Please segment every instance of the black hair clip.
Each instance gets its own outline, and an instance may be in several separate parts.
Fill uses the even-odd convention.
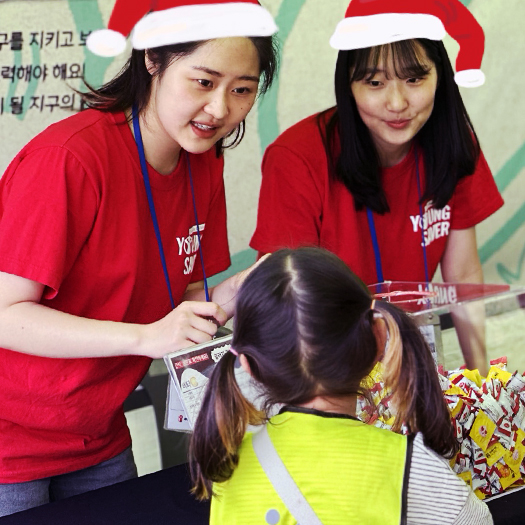
[[[223,337],[225,337],[232,334],[232,330],[229,329],[224,326],[219,326],[215,334],[212,339],[217,339]]]

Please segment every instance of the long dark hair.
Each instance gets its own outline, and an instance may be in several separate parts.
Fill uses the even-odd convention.
[[[96,89],[86,83],[89,91],[81,94],[83,100],[87,107],[109,112],[125,111],[136,104],[140,113],[147,106],[151,90],[151,85],[153,76],[161,77],[172,62],[177,59],[191,54],[208,41],[193,41],[143,50],[133,50],[129,59],[117,76],[101,87]],[[277,44],[274,38],[270,37],[248,37],[254,45],[258,54],[262,81],[259,88],[259,95],[266,93],[271,86],[277,72],[278,62]],[[244,134],[244,121],[226,137],[216,142],[216,149],[217,157],[221,154],[223,149],[233,147],[240,143]],[[158,67],[153,75],[146,69],[145,54]],[[233,138],[226,145],[225,138]]]
[[[397,429],[404,422],[412,432],[421,431],[428,446],[444,456],[453,454],[457,447],[448,409],[444,400],[431,354],[418,328],[410,318],[391,304],[378,302],[372,311],[370,292],[337,256],[318,248],[301,248],[296,250],[280,250],[271,255],[250,273],[237,295],[232,347],[247,358],[253,376],[264,388],[264,409],[260,412],[244,398],[235,380],[234,369],[235,356],[229,352],[221,359],[212,374],[195,427],[190,446],[190,463],[197,496],[205,499],[211,495],[211,483],[229,480],[238,462],[238,451],[248,424],[259,424],[266,419],[270,409],[277,404],[299,405],[308,402],[321,392],[327,396],[345,396],[365,393],[362,381],[370,373],[378,358],[377,343],[373,328],[374,315],[380,315],[385,321],[390,337],[385,364],[385,381],[391,386],[397,414]]]
[[[382,214],[390,210],[381,182],[381,169],[379,157],[368,129],[360,117],[350,87],[352,82],[373,76],[381,59],[385,63],[392,56],[396,76],[403,79],[423,76],[428,73],[427,58],[436,66],[438,81],[432,114],[416,137],[416,144],[423,152],[425,167],[426,183],[421,202],[432,198],[436,208],[443,208],[450,199],[459,180],[474,172],[480,151],[478,140],[454,79],[454,73],[443,42],[424,39],[402,41],[370,48],[339,52],[335,75],[336,110],[331,109],[320,114],[318,122],[324,143],[331,174],[344,183],[353,196],[357,211],[366,207]]]

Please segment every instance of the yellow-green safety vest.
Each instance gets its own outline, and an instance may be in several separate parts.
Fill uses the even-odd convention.
[[[271,418],[267,428],[272,442],[290,474],[310,505],[324,525],[399,525],[403,516],[405,468],[407,455],[407,437],[365,424],[355,419],[321,412],[302,409],[291,409]],[[212,499],[210,525],[296,525],[296,521],[286,508],[262,469],[252,447],[252,434],[248,433],[239,449],[239,464],[229,481],[214,484],[213,489],[216,494]]]

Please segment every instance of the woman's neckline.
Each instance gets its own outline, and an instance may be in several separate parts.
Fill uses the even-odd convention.
[[[392,166],[386,167],[381,167],[381,171],[385,175],[383,176],[394,177],[401,175],[405,176],[406,172],[415,161],[415,157],[414,153],[416,145],[413,140],[411,147],[407,154],[396,164]]]
[[[405,154],[396,162],[394,164],[388,165],[387,166],[381,165],[381,169],[385,170],[394,169],[394,170],[398,168],[406,162],[410,157],[413,151],[414,147],[414,140],[412,139],[410,143],[409,147]]]
[[[160,171],[157,167],[150,162],[151,158],[148,160],[148,154],[147,147],[145,142],[144,137],[148,135],[149,131],[145,127],[143,120],[139,114],[139,124],[141,128],[141,133],[143,141],[143,145],[147,163],[149,167],[155,171],[159,175],[163,177],[169,177],[173,175],[178,169],[181,164],[181,157],[183,156],[183,152],[182,148],[180,149],[177,157],[176,162],[172,169],[165,168]],[[125,117],[133,139],[136,143],[135,134],[133,124],[132,111],[133,110],[129,109],[124,111]]]
[[[151,187],[160,190],[170,190],[178,186],[183,182],[189,179],[186,178],[187,168],[186,155],[183,154],[175,169],[170,174],[166,175],[161,174],[151,165],[147,163]],[[119,133],[130,155],[134,158],[137,169],[136,174],[140,181],[142,180],[141,168],[137,145],[135,141],[134,136],[128,122],[126,113],[123,111],[113,113],[113,117],[115,122],[118,126]]]

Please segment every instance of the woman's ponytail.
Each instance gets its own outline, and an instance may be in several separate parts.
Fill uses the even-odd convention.
[[[248,424],[261,424],[264,420],[264,415],[259,411],[243,396],[235,377],[234,367],[236,356],[228,351],[217,364],[210,377],[201,407],[190,443],[190,468],[192,479],[194,485],[193,492],[198,499],[209,499],[212,494],[212,482],[221,482],[229,479],[238,463],[238,449],[244,436]]]

